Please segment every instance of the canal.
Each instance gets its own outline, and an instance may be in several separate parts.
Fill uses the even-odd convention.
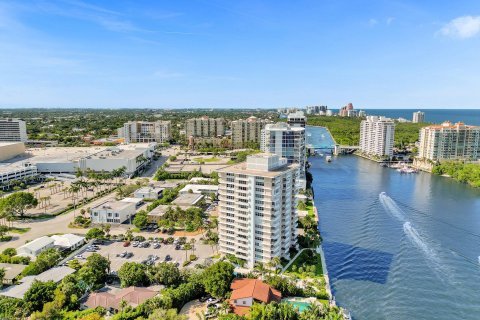
[[[380,167],[377,163],[351,155],[336,157],[328,164],[323,157],[310,157],[315,202],[320,218],[320,225],[326,262],[334,294],[339,305],[348,309],[355,319],[480,319],[480,191],[446,178],[424,173],[405,175],[392,169]],[[323,139],[331,139],[325,129],[309,127],[307,132]]]

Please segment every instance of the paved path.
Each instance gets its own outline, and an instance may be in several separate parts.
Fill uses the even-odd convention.
[[[310,248],[304,248],[300,250],[288,263],[281,271],[281,273],[285,272],[289,267],[298,257],[302,252],[306,250],[310,250]]]
[[[73,219],[74,215],[79,215],[80,209],[91,207],[107,200],[116,198],[114,192],[103,197],[81,207],[76,208],[75,212],[73,211],[51,218],[39,220],[35,220],[15,221],[12,226],[24,228],[28,227],[32,229],[23,234],[10,233],[13,237],[12,241],[4,242],[0,242],[0,250],[4,250],[6,248],[16,248],[24,244],[28,240],[32,240],[45,235],[56,233],[74,233],[85,234],[89,229],[77,229],[69,228],[68,225]]]

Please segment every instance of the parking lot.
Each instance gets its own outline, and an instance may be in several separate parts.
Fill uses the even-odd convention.
[[[128,247],[124,247],[124,242],[108,242],[104,244],[98,244],[99,249],[95,251],[105,257],[108,257],[111,262],[111,271],[117,271],[126,262],[135,262],[139,263],[148,260],[149,256],[158,256],[154,264],[165,261],[165,256],[170,255],[171,259],[169,262],[178,263],[181,268],[186,257],[185,250],[176,250],[174,244],[161,244],[159,248],[155,249],[153,244],[146,248],[140,247],[134,247],[131,243]],[[206,258],[212,255],[212,249],[208,246],[198,243],[195,246],[195,255],[199,258],[188,266],[190,267],[204,262]],[[125,252],[130,252],[134,254],[129,258],[118,256]],[[80,255],[86,258],[94,252],[85,251]],[[192,250],[188,250],[187,254],[187,258],[193,253]],[[83,258],[78,260],[82,262]]]

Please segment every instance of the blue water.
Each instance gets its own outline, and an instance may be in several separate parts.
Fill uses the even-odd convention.
[[[480,191],[446,178],[424,173],[413,175],[402,175],[394,170],[380,167],[376,162],[353,156],[335,157],[330,164],[320,157],[310,158],[315,201],[320,217],[320,230],[322,234],[326,262],[334,294],[339,305],[347,308],[355,319],[473,319],[480,319],[480,265],[478,259],[480,255]]]
[[[392,118],[396,119],[401,117],[412,121],[413,116],[413,112],[417,111],[421,111],[425,112],[425,121],[432,123],[441,123],[445,121],[458,122],[460,121],[470,125],[480,125],[480,109],[420,109],[416,110],[408,109],[365,109],[366,113],[369,115],[381,115]]]

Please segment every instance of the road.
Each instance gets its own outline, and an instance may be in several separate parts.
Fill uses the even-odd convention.
[[[141,174],[140,173],[140,177],[149,177],[147,178],[153,177],[153,176],[160,166],[161,166],[167,161],[168,157],[166,156],[162,156],[157,160],[152,161],[152,162],[149,168]]]

